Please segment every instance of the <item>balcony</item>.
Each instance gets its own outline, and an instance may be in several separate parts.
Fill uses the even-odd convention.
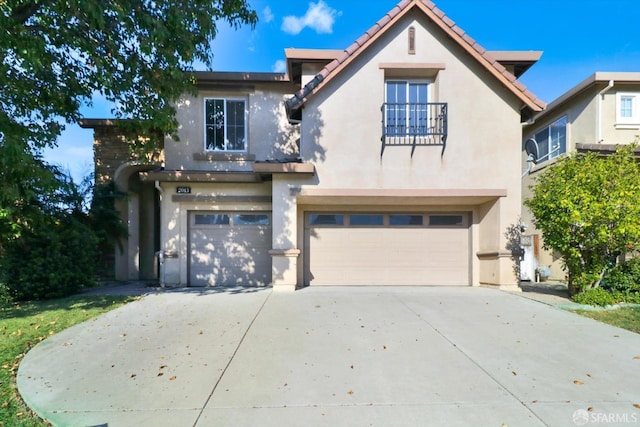
[[[382,143],[381,156],[387,146],[411,146],[411,157],[417,146],[442,146],[442,155],[445,148],[447,136],[447,103],[384,103],[382,107]]]

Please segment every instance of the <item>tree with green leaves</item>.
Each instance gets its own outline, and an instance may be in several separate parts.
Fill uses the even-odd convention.
[[[0,75],[4,76],[0,89],[0,247],[29,226],[28,207],[33,197],[38,198],[57,185],[43,165],[40,153],[44,147],[54,147],[65,123],[75,123],[81,118],[80,107],[90,104],[94,96],[101,96],[115,105],[114,117],[128,119],[124,123],[135,127],[135,133],[142,136],[157,132],[174,135],[177,128],[173,103],[180,95],[195,91],[194,78],[189,73],[197,62],[210,68],[212,56],[210,44],[216,35],[218,22],[226,22],[236,28],[241,25],[255,25],[258,16],[244,0],[0,0]],[[144,141],[154,140],[143,138],[136,140],[143,145],[137,148],[145,152]]]
[[[572,295],[584,290],[598,287],[604,274],[615,265],[616,258],[622,254],[640,249],[640,167],[634,156],[635,145],[619,147],[617,151],[609,156],[601,156],[596,153],[576,154],[562,158],[540,175],[532,188],[533,196],[524,203],[532,212],[535,226],[543,233],[544,248],[556,251],[562,255],[569,280],[569,290]]]

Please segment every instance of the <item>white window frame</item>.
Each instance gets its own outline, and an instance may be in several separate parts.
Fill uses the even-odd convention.
[[[533,138],[538,145],[538,163],[540,164],[558,157],[567,152],[568,128],[568,115],[563,115],[554,120],[543,127],[538,129],[533,135]],[[562,150],[562,146],[559,140],[557,141],[558,145],[554,148],[554,142],[552,130],[553,126],[562,121],[563,120],[565,121],[564,144],[564,150]],[[541,143],[538,137],[539,134],[545,131],[547,130],[546,152],[542,157],[540,154],[540,149]]]
[[[636,92],[616,92],[616,127],[625,127],[640,128],[640,93]],[[631,99],[631,116],[627,117],[622,115],[622,100],[626,98]]]
[[[203,101],[203,106],[204,150],[208,152],[227,152],[244,153],[248,152],[247,123],[248,122],[247,99],[240,97],[206,97]],[[224,101],[224,146],[222,149],[213,147],[214,148],[208,148],[207,131],[207,101],[216,101],[214,100]],[[228,132],[227,105],[228,101],[242,102],[244,107],[243,110],[244,115],[243,122],[244,148],[240,150],[227,148],[229,147]]]
[[[434,80],[430,79],[416,79],[394,78],[386,78],[384,84],[384,89],[385,103],[390,102],[387,96],[388,94],[387,85],[390,83],[406,83],[406,102],[407,104],[405,114],[405,130],[410,128],[409,123],[410,125],[409,116],[410,118],[409,103],[410,103],[409,98],[410,97],[409,90],[411,84],[426,84],[426,103],[431,103],[432,91],[431,86]],[[429,122],[429,107],[427,107],[426,115],[427,113],[426,121],[428,125]],[[387,125],[386,120],[388,120],[387,114],[385,112],[385,128]],[[404,137],[408,135],[392,135],[396,137]]]

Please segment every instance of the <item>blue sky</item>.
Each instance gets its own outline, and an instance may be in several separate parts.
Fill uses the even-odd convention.
[[[519,2],[504,0],[436,0],[436,5],[487,50],[540,50],[544,52],[541,60],[519,79],[542,100],[550,102],[596,71],[640,71],[640,38],[637,34],[640,0],[534,0]],[[214,56],[213,67],[215,71],[284,71],[284,48],[345,49],[397,4],[400,0],[247,0],[259,15],[259,22],[253,30],[247,27],[235,31],[224,24],[219,25],[217,37],[212,46]],[[55,149],[45,151],[45,159],[70,171],[76,180],[92,171],[92,130],[82,130],[77,126],[68,126]],[[81,110],[87,118],[110,118],[109,105],[96,98],[94,107]]]

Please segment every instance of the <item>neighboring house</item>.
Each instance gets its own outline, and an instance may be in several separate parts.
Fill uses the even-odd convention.
[[[523,185],[523,201],[531,196],[531,187],[536,176],[553,164],[555,159],[564,154],[579,151],[596,151],[605,153],[615,151],[616,145],[633,143],[640,131],[640,73],[618,72],[596,72],[554,101],[542,112],[538,114],[523,126],[522,166],[524,170]],[[551,279],[564,281],[565,277],[560,257],[542,249],[542,235],[533,227],[531,213],[524,205],[522,209],[522,221],[530,226],[524,236],[525,257],[521,267],[521,279],[526,280],[535,280],[535,270],[539,265],[550,268]],[[532,147],[537,147],[538,160],[535,165],[525,162]]]
[[[402,1],[344,51],[286,49],[288,74],[197,72],[198,96],[182,98],[177,104],[180,142],[165,139],[163,167],[122,165],[114,177],[124,191],[141,188],[127,208],[132,236],[152,215],[153,196],[144,192],[155,187],[159,195],[158,245],[162,258],[159,276],[162,283],[195,286],[238,285],[270,285],[283,291],[310,285],[491,285],[514,290],[518,285],[508,232],[519,219],[521,208],[521,124],[546,106],[525,88],[516,78],[540,58],[540,52],[487,52],[428,0]],[[125,279],[141,273],[143,251],[130,244],[120,257]]]

